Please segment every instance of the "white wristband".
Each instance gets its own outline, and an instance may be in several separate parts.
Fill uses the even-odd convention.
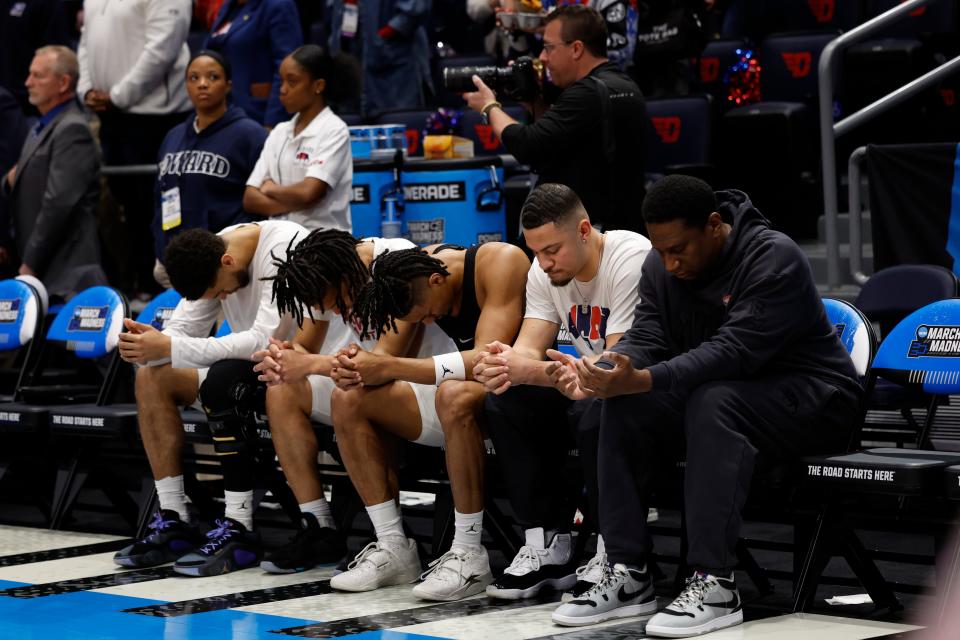
[[[435,371],[435,384],[438,386],[443,382],[447,380],[466,380],[466,375],[465,366],[460,352],[451,352],[445,354],[433,356]]]

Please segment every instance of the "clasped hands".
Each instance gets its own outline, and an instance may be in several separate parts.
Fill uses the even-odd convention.
[[[258,378],[269,386],[296,382],[305,378],[314,372],[311,366],[309,355],[293,349],[291,343],[271,338],[268,348],[254,353],[253,358],[257,363],[253,369],[260,374]],[[390,380],[383,372],[383,357],[365,350],[355,342],[334,354],[329,376],[339,388],[346,389],[365,386],[377,386]]]
[[[577,358],[549,348],[545,353],[551,361],[544,370],[553,387],[572,400],[578,400],[590,397],[606,398],[624,394],[649,391],[646,370],[636,370],[628,356],[614,352],[604,352],[601,357],[616,365],[610,370],[601,369],[594,364],[598,358]],[[526,358],[516,355],[511,347],[498,341],[486,345],[485,350],[476,355],[473,362],[473,375],[475,380],[483,384],[488,392],[502,394],[513,385],[521,382],[523,368],[530,365],[523,362]]]

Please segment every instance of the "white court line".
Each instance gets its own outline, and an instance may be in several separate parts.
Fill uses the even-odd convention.
[[[14,555],[77,546],[123,539],[123,537],[110,535],[98,534],[80,533],[4,525],[0,525],[0,556]]]
[[[355,593],[339,592],[284,601],[267,603],[238,608],[235,610],[325,621],[330,621],[367,616],[434,605],[439,603],[418,599],[412,593],[413,585],[400,585],[367,592]]]
[[[118,585],[95,590],[95,592],[174,602],[218,596],[254,590],[271,588],[317,581],[327,579],[332,576],[333,567],[323,567],[300,573],[280,575],[266,573],[258,567],[222,575],[207,577],[189,577],[185,576],[126,585]]]

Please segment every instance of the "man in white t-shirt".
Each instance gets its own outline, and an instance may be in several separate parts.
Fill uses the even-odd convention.
[[[588,496],[588,519],[597,527],[597,454],[599,406],[594,399],[565,397],[552,383],[545,357],[568,362],[576,361],[574,356],[597,359],[618,341],[633,322],[642,265],[652,247],[648,239],[634,232],[619,230],[602,233],[594,228],[579,198],[569,187],[554,183],[539,184],[526,200],[521,215],[526,243],[536,256],[527,278],[525,315],[518,338],[512,346],[493,342],[475,360],[474,376],[489,392],[486,403],[487,431],[494,444],[516,517],[525,528],[526,543],[500,578],[486,588],[488,596],[509,599],[533,598],[542,588],[571,589],[575,596],[587,590],[605,556],[600,538],[597,553],[584,570],[576,571],[569,529],[574,507],[567,503],[563,471],[569,448],[578,447]],[[550,349],[556,340],[562,352]],[[575,431],[575,443],[566,434]]]
[[[290,311],[299,324],[307,315],[315,317],[316,332],[326,336],[317,354],[307,354],[274,340],[268,350],[254,355],[261,381],[267,382],[266,407],[274,446],[283,471],[301,509],[301,531],[286,545],[267,553],[261,568],[272,573],[292,573],[306,570],[317,564],[339,561],[345,552],[344,537],[337,531],[329,505],[325,499],[317,468],[319,445],[310,420],[332,426],[331,399],[335,384],[331,377],[339,351],[357,343],[365,350],[388,349],[401,345],[398,356],[423,357],[456,350],[452,342],[438,327],[426,326],[419,350],[408,348],[409,335],[385,334],[380,341],[370,334],[362,337],[357,321],[349,317],[354,300],[369,280],[370,266],[374,259],[390,251],[416,248],[413,243],[404,239],[367,238],[360,240],[341,230],[313,230],[303,241],[277,257],[277,272],[272,286],[279,313]]]
[[[146,324],[125,320],[126,332],[120,335],[119,350],[124,360],[137,364],[136,395],[141,436],[154,475],[160,506],[147,537],[119,551],[113,559],[121,566],[138,568],[176,561],[175,570],[187,576],[216,575],[256,565],[263,553],[252,529],[253,503],[253,456],[243,430],[249,416],[263,398],[250,355],[267,348],[271,339],[290,341],[299,350],[315,352],[321,339],[311,321],[298,331],[291,314],[278,314],[268,279],[278,271],[273,260],[308,234],[302,226],[284,220],[229,226],[216,235],[199,227],[182,232],[167,245],[164,262],[173,286],[183,297],[162,332]],[[202,545],[187,508],[182,471],[183,428],[180,407],[194,405],[199,400],[210,417],[214,443],[224,475],[226,514]],[[221,311],[233,332],[221,337],[209,337]]]
[[[265,143],[260,156],[247,181],[247,191],[244,197],[244,208],[247,212],[271,216],[278,216],[299,224],[308,229],[329,228],[352,231],[349,201],[352,184],[353,170],[349,131],[344,121],[327,106],[297,134],[297,125],[302,114],[298,113],[289,121],[280,123],[272,130]]]

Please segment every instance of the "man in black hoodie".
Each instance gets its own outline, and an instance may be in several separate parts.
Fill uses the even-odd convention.
[[[682,594],[647,623],[646,635],[676,637],[697,635],[742,622],[741,604],[733,577],[743,507],[756,463],[794,458],[811,451],[843,450],[856,414],[860,391],[853,365],[828,320],[805,256],[790,238],[773,230],[742,191],[716,192],[700,179],[671,175],[653,185],[642,208],[653,249],[643,267],[635,319],[621,340],[595,364],[581,360],[575,368],[557,363],[552,373],[575,393],[603,398],[599,452],[600,524],[610,562],[608,577],[579,599],[561,606],[552,617],[560,624],[588,624],[610,618],[654,613],[657,606],[645,564],[647,553],[646,517],[650,488],[660,461],[675,450],[686,453],[685,498],[688,538],[687,563],[695,570]]]

